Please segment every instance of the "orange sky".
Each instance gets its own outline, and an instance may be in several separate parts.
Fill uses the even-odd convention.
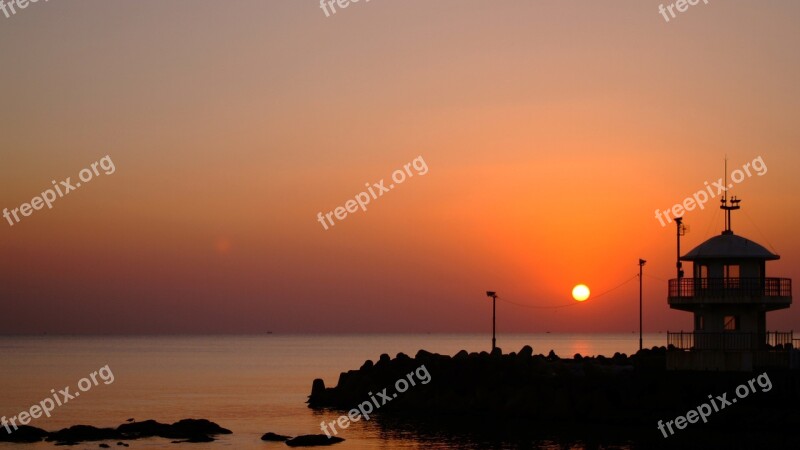
[[[800,128],[796,125],[800,103],[799,2],[717,2],[695,6],[666,24],[656,2],[418,1],[356,3],[327,19],[316,2],[243,1],[40,2],[1,21],[0,208],[17,208],[51,186],[51,180],[76,179],[80,170],[108,154],[117,168],[12,226],[0,221],[1,333],[402,332],[489,331],[491,307],[483,292],[490,288],[514,303],[569,305],[571,287],[582,281],[599,294],[634,276],[639,256],[645,259],[645,331],[691,329],[690,315],[667,308],[665,279],[674,277],[674,226],[663,228],[653,216],[721,177],[725,154],[731,171],[761,155],[769,171],[735,186],[745,211],[734,214],[733,230],[774,250],[783,258],[767,266],[770,275],[800,279],[800,244],[793,195],[800,190]],[[529,309],[499,302],[499,331],[631,331],[638,328],[638,285],[634,281],[596,300],[563,309]],[[326,231],[315,218],[332,210],[421,154],[429,168]],[[686,251],[722,230],[722,217],[713,200],[705,210],[687,213]],[[791,330],[798,324],[800,307],[768,315],[769,329]]]

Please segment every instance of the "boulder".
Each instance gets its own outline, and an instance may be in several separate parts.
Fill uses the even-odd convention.
[[[283,442],[287,441],[288,440],[292,438],[289,436],[280,435],[272,432],[265,433],[261,438],[262,441]]]
[[[116,430],[111,428],[98,428],[93,426],[83,425],[76,425],[49,434],[46,439],[49,442],[69,443],[74,442],[99,441],[102,440],[115,440],[121,437],[120,433]]]
[[[233,434],[230,430],[224,428],[215,423],[205,419],[184,419],[171,425],[168,437],[162,434],[162,437],[173,438],[182,438],[193,439],[202,436],[213,436],[221,434]],[[203,443],[208,441],[199,441]]]
[[[4,428],[0,428],[0,442],[29,443],[40,442],[48,436],[48,432],[42,429],[30,426],[20,425],[17,430],[13,430],[9,435]]]
[[[325,385],[324,380],[318,378],[313,380],[311,396],[315,396],[322,395],[325,393]]]
[[[122,424],[116,429],[125,439],[135,439],[160,436],[168,433],[171,425],[160,423],[154,420],[146,420],[146,421]]]
[[[323,446],[329,446],[343,441],[345,439],[334,436],[330,437],[324,434],[317,434],[315,435],[304,435],[293,438],[286,441],[286,445],[293,447]]]
[[[216,441],[213,437],[207,435],[196,435],[184,440],[180,440],[170,441],[174,444],[183,443],[207,443]]]

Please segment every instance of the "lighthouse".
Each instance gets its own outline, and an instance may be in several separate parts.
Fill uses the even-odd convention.
[[[670,308],[693,313],[694,331],[668,332],[667,368],[673,370],[711,370],[744,371],[775,367],[789,367],[792,342],[792,332],[767,331],[767,312],[789,308],[792,301],[791,279],[767,277],[767,262],[781,258],[759,244],[732,232],[731,213],[739,209],[740,200],[734,197],[729,202],[727,196],[722,199],[720,208],[725,212],[725,227],[721,234],[707,240],[684,255],[680,255],[680,239],[683,229],[682,221],[678,221],[678,247],[677,278],[668,281],[668,303]],[[683,262],[690,262],[692,266],[689,276],[684,276]]]

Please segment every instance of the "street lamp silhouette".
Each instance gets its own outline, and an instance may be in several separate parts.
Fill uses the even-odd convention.
[[[492,326],[492,351],[494,351],[496,347],[496,303],[497,295],[495,291],[487,291],[486,294],[488,297],[492,298],[493,302]]]
[[[684,277],[684,272],[682,269],[682,263],[680,259],[681,237],[685,235],[689,228],[683,224],[683,217],[676,217],[675,220],[677,231],[676,229],[677,247],[676,266],[677,270],[678,286],[680,291],[681,284],[680,279]]]
[[[642,282],[643,266],[645,265],[646,261],[640,258],[639,261],[639,350],[642,350],[643,346],[642,333]]]

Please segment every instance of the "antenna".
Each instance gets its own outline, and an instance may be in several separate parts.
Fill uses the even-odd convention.
[[[724,187],[725,189],[723,193],[723,197],[722,201],[723,205],[722,209],[726,209],[724,208],[727,207],[727,184],[728,186],[727,178],[727,155],[725,155],[724,162],[724,174],[723,172],[724,180]],[[724,223],[725,231],[729,230],[729,214],[725,212],[724,217]]]
[[[731,211],[740,209],[739,203],[742,201],[735,196],[734,195],[731,199],[730,205],[728,205],[727,192],[728,188],[727,177],[727,155],[725,161],[725,189],[721,203],[720,209],[725,210],[725,229],[723,234],[732,234],[731,227]]]

